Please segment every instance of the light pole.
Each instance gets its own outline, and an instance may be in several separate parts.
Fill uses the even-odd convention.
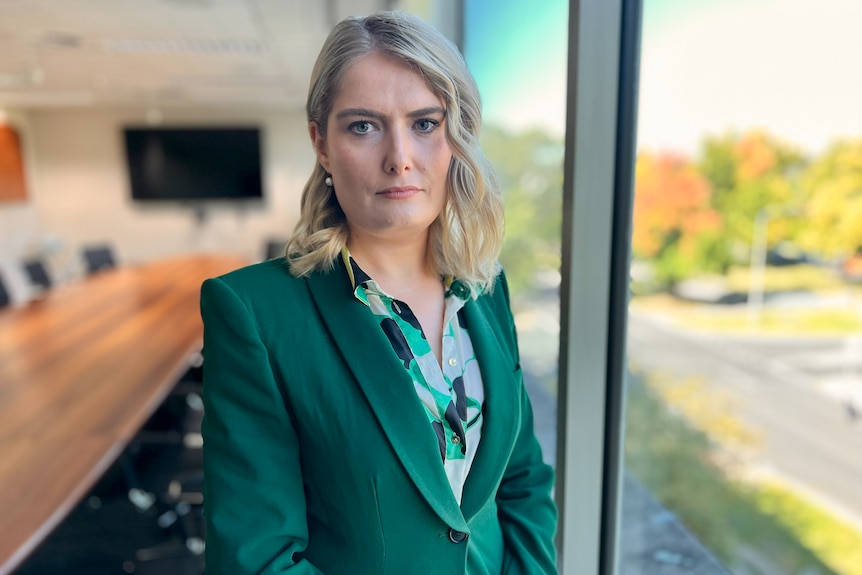
[[[764,297],[765,271],[767,254],[767,234],[770,217],[765,209],[760,209],[757,214],[754,221],[752,239],[752,246],[750,264],[748,306],[749,325],[753,329],[759,326],[762,316]]]

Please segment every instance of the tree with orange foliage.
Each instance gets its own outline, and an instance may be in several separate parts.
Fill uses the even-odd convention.
[[[691,162],[681,156],[667,153],[657,154],[642,152],[638,157],[636,167],[632,246],[635,257],[652,262],[657,279],[667,287],[696,273],[710,270],[712,259],[707,255],[714,249],[721,226],[721,216],[710,206],[711,190],[709,183]]]

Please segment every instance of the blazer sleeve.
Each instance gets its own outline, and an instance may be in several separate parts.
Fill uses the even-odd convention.
[[[552,496],[554,477],[553,468],[543,461],[541,447],[535,435],[532,406],[521,379],[520,386],[521,423],[514,447],[496,496],[499,517],[505,545],[502,575],[557,575],[555,543],[557,512]],[[508,288],[503,274],[500,282],[505,299],[505,323],[508,327],[516,361],[519,361],[517,338],[514,323],[509,306]]]
[[[308,529],[297,433],[276,382],[253,313],[233,289],[220,278],[204,281],[201,293],[201,310],[204,326],[204,417],[202,425],[204,466],[204,502],[207,534],[206,549],[207,573],[211,575],[229,574],[234,575],[288,573],[292,575],[317,575],[321,572],[300,556],[308,543]]]

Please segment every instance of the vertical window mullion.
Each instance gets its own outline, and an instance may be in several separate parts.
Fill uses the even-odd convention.
[[[569,55],[567,89],[566,151],[564,171],[560,357],[558,404],[557,499],[560,512],[558,543],[562,575],[611,574],[615,563],[614,537],[615,529],[619,495],[620,418],[622,393],[611,391],[621,383],[622,372],[612,364],[621,361],[625,320],[620,324],[615,306],[625,309],[625,291],[619,290],[619,254],[613,254],[621,245],[614,237],[628,234],[614,214],[615,200],[625,206],[631,183],[619,169],[622,153],[633,153],[619,145],[618,130],[632,131],[634,126],[619,125],[633,120],[630,115],[620,114],[619,100],[623,11],[623,0],[574,0],[569,8]]]

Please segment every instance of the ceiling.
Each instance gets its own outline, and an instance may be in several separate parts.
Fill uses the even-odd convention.
[[[277,109],[295,109],[303,107],[313,61],[330,28],[345,16],[369,13],[395,5],[393,0],[0,0],[0,108],[27,110],[62,107],[114,106],[153,109],[172,107],[265,107]]]

